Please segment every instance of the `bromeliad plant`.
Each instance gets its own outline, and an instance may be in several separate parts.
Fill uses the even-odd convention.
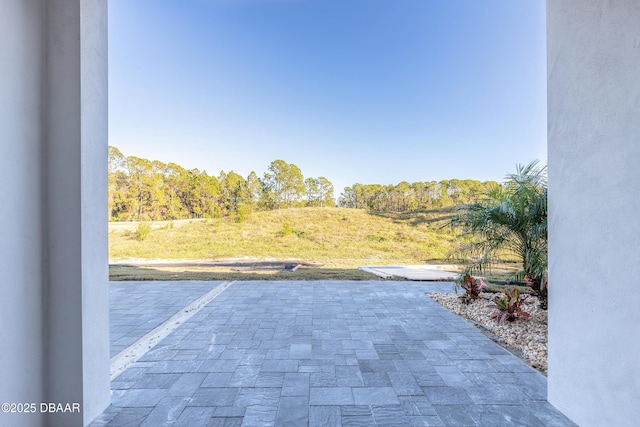
[[[516,288],[511,289],[505,289],[501,295],[497,296],[494,301],[498,310],[491,315],[491,318],[496,320],[499,325],[505,321],[513,321],[518,317],[523,317],[527,318],[531,315],[520,308],[529,295],[527,295],[520,299],[520,291]]]
[[[479,298],[482,291],[482,288],[486,286],[486,285],[482,279],[477,279],[472,276],[468,274],[466,274],[460,278],[459,282],[460,286],[464,289],[466,293],[460,296],[461,301],[466,304],[468,304],[475,300]]]
[[[539,282],[533,279],[526,275],[525,280],[527,284],[530,288],[530,295],[538,297],[540,304],[540,308],[547,309],[548,297],[547,299],[548,291],[548,280],[549,279],[545,278]]]

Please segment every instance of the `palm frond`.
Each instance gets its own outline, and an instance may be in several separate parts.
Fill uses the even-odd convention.
[[[461,243],[455,253],[455,257],[468,259],[469,263],[465,271],[470,274],[486,272],[495,262],[497,254],[501,251],[506,251],[518,257],[522,263],[522,270],[516,276],[522,278],[526,275],[540,279],[546,277],[547,261],[547,191],[546,166],[540,166],[537,160],[525,165],[517,165],[515,173],[506,176],[507,181],[502,185],[491,188],[480,202],[459,207],[451,222],[451,226],[460,230]]]

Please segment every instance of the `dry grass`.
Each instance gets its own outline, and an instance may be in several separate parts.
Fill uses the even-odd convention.
[[[449,229],[440,227],[446,223],[452,211],[444,210],[398,215],[375,215],[362,210],[335,208],[303,208],[254,213],[246,221],[238,223],[229,218],[188,221],[177,224],[163,223],[160,228],[153,226],[150,235],[143,241],[136,241],[131,230],[117,223],[110,224],[109,243],[111,260],[144,259],[213,259],[247,257],[261,259],[296,259],[322,264],[326,267],[349,268],[367,264],[418,263],[428,260],[443,260],[455,244],[455,237]]]
[[[109,223],[109,251],[111,263],[133,264],[137,267],[111,266],[110,273],[112,280],[205,280],[245,280],[252,279],[273,280],[292,279],[311,280],[318,279],[363,280],[379,278],[358,270],[357,266],[431,263],[436,264],[451,263],[445,258],[455,246],[455,235],[448,225],[454,209],[450,208],[404,213],[372,213],[362,210],[338,208],[301,208],[252,213],[244,222],[239,223],[230,218],[170,221],[149,223],[151,231],[143,241],[136,240],[137,222]],[[199,265],[202,261],[240,259],[251,261],[288,261],[303,263],[304,267],[295,272],[250,270],[227,270]],[[516,266],[503,262],[492,271],[490,280],[500,282]],[[185,265],[169,267],[142,265],[165,260],[188,260]]]

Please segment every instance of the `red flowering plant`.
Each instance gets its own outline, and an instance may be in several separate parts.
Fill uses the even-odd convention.
[[[544,278],[536,280],[527,275],[526,274],[524,278],[530,289],[530,295],[538,297],[541,309],[547,309],[548,301],[548,279]]]
[[[460,282],[461,287],[465,290],[465,294],[460,296],[461,301],[466,304],[470,303],[474,300],[479,298],[482,291],[482,288],[486,287],[486,283],[481,279],[477,279],[472,276],[468,274],[461,277]]]
[[[491,316],[491,318],[496,320],[499,325],[505,321],[513,321],[519,317],[529,318],[530,314],[521,309],[522,305],[529,295],[524,296],[524,298],[520,298],[520,292],[517,288],[505,289],[501,295],[497,296],[494,301],[497,309]]]

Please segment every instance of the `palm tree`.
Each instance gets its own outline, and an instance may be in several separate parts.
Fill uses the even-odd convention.
[[[542,307],[546,307],[547,289],[547,193],[546,168],[536,160],[525,166],[516,165],[516,173],[507,175],[505,183],[490,190],[484,200],[470,205],[461,206],[451,222],[454,227],[461,229],[465,240],[457,252],[458,256],[468,257],[471,261],[463,274],[483,273],[488,270],[500,255],[510,254],[516,256],[521,262],[522,268],[515,276],[516,280],[527,280],[535,294],[539,296]]]

